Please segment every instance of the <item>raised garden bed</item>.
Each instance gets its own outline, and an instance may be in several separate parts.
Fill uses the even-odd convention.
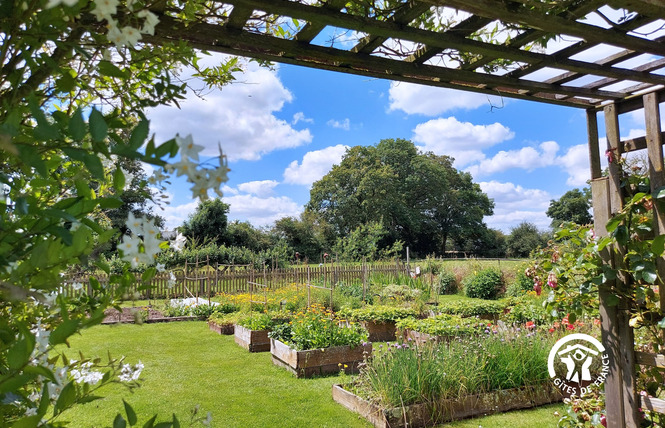
[[[369,357],[372,352],[372,344],[368,343],[354,347],[346,346],[341,346],[319,349],[300,351],[290,348],[287,344],[275,339],[270,339],[270,349],[272,356],[272,360],[274,364],[285,368],[293,373],[299,378],[338,373],[343,369],[347,373],[358,373],[358,365],[362,362],[364,357]]]
[[[378,321],[362,321],[361,324],[368,332],[369,334],[368,340],[371,342],[383,342],[392,341],[396,340],[396,325],[394,321],[376,322]]]
[[[268,334],[268,330],[252,330],[237,324],[234,327],[235,342],[239,345],[251,352],[268,352],[271,348],[271,343]]]
[[[332,394],[334,400],[350,410],[358,413],[376,427],[383,428],[408,427],[412,428],[429,426],[455,420],[484,415],[534,407],[563,400],[561,392],[549,382],[543,385],[497,391],[483,394],[466,396],[459,399],[443,399],[435,403],[421,404],[416,404],[404,407],[384,409],[367,401],[338,385],[333,385]]]
[[[402,329],[397,332],[396,336],[400,337],[401,341],[406,342],[412,342],[418,345],[422,345],[426,343],[438,343],[442,341],[449,340],[450,336],[443,336],[433,335],[412,330],[408,329]]]
[[[210,330],[215,332],[221,335],[234,335],[235,330],[234,326],[235,325],[231,323],[223,324],[219,324],[212,321],[208,321],[208,325]]]

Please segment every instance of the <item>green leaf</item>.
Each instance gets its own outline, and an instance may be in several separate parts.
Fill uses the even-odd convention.
[[[143,283],[147,283],[151,281],[154,277],[156,274],[156,268],[154,267],[150,267],[144,271],[141,278]]]
[[[665,235],[657,235],[653,240],[651,245],[651,249],[655,254],[657,256],[662,256],[664,251],[665,251]]]
[[[103,198],[99,198],[96,200],[98,203],[100,208],[105,209],[114,209],[119,208],[123,205],[123,201],[120,198],[116,197],[107,197]]]
[[[148,137],[149,133],[149,121],[143,119],[134,129],[131,135],[129,142],[130,147],[134,150],[136,150],[140,148]]]
[[[24,373],[20,374],[10,373],[6,375],[0,376],[0,395],[9,392],[13,392],[17,390],[24,385],[31,381],[37,377],[37,375],[33,373]]]
[[[23,368],[23,373],[33,373],[42,376],[50,381],[55,382],[55,378],[53,372],[46,367],[42,366],[37,366],[29,365]]]
[[[655,283],[658,277],[654,266],[650,266],[648,264],[642,272],[642,278],[647,282],[651,284]]]
[[[90,153],[86,153],[83,158],[83,162],[92,175],[97,179],[104,180],[105,176],[104,168],[102,163],[98,156]]]
[[[173,428],[180,428],[180,424],[175,414],[173,414],[172,417]]]
[[[22,145],[17,145],[18,150],[20,159],[26,164],[33,168],[43,177],[48,178],[49,176],[46,163],[43,157],[35,147],[21,144]]]
[[[663,318],[662,320],[661,318],[661,322],[660,320],[657,325],[658,325],[659,328],[664,329],[665,329],[665,318]]]
[[[620,301],[618,297],[616,295],[612,294],[608,294],[605,298],[604,300],[607,305],[612,307],[618,305],[619,301]]]
[[[75,333],[79,327],[80,321],[76,319],[69,319],[60,324],[51,334],[49,338],[49,342],[51,345],[55,345],[63,343],[66,343],[67,339]]]
[[[113,422],[113,428],[126,428],[127,424],[123,417],[118,413],[115,418]]]
[[[654,190],[652,197],[655,199],[661,199],[665,198],[665,186],[661,186]]]
[[[82,149],[69,147],[65,147],[62,149],[65,154],[72,159],[75,160],[83,162],[85,157],[85,156],[89,154],[88,151]]]
[[[121,168],[118,167],[114,172],[113,177],[113,185],[114,189],[118,192],[120,192],[124,189],[125,185],[125,176]]]
[[[24,337],[14,343],[7,353],[7,363],[10,369],[19,369],[28,362],[33,351],[34,347],[34,340],[32,343],[32,347],[30,341],[26,338],[28,337]]]
[[[73,380],[65,385],[60,394],[58,398],[54,407],[54,415],[58,414],[65,410],[75,403],[76,399],[76,391],[75,386]]]
[[[129,421],[130,426],[134,426],[137,422],[137,417],[135,412],[131,406],[124,399],[122,400],[124,405],[124,406],[127,417],[128,423]]]
[[[68,93],[74,89],[76,85],[76,80],[74,76],[70,72],[66,70],[60,78],[56,82],[56,86],[60,91]]]
[[[103,115],[97,109],[93,109],[90,115],[89,119],[89,123],[90,133],[94,142],[100,142],[104,140],[108,134],[108,125],[107,125]]]
[[[86,128],[81,109],[78,109],[72,116],[69,122],[69,132],[73,139],[79,142],[83,140],[86,134]]]
[[[607,223],[606,226],[606,230],[610,233],[614,231],[617,227],[623,220],[623,216],[619,215],[612,217]]]
[[[154,428],[173,428],[173,424],[170,422],[163,422],[154,426]]]
[[[143,428],[153,428],[157,417],[157,415],[154,415],[154,416],[145,423],[144,422]]]
[[[34,416],[25,417],[15,422],[10,426],[13,428],[31,428],[38,427],[42,417],[41,415],[32,415]]]
[[[623,224],[619,226],[614,230],[613,235],[619,244],[624,245],[628,242],[629,236],[628,228],[624,225]]]
[[[128,77],[128,73],[122,70],[115,65],[109,61],[103,60],[97,64],[98,69],[102,75],[110,77],[115,77],[124,79]]]

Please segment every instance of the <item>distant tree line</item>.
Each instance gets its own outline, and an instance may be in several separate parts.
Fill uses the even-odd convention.
[[[289,258],[288,262],[321,262],[328,257],[343,261],[373,260],[398,256],[403,257],[407,246],[414,258],[433,254],[438,256],[513,257],[528,257],[533,250],[545,246],[552,232],[539,230],[533,223],[523,222],[507,233],[487,227],[483,219],[493,213],[494,203],[472,180],[471,175],[453,168],[453,158],[420,151],[411,141],[400,139],[386,139],[373,146],[357,146],[349,149],[340,163],[311,187],[310,199],[300,217],[285,217],[278,220],[270,227],[258,228],[247,222],[228,222],[229,205],[218,199],[203,202],[178,230],[199,246],[213,245],[243,248],[260,254],[279,247],[278,255]],[[547,213],[554,229],[566,220],[582,224],[591,223],[589,189],[573,189],[557,200],[552,200]]]
[[[427,256],[526,257],[534,250],[547,244],[551,231],[541,231],[532,223],[524,222],[513,228],[509,234],[487,227],[483,219],[493,213],[494,203],[472,180],[471,175],[453,168],[453,158],[420,151],[411,141],[400,139],[386,139],[373,146],[357,146],[349,149],[340,163],[311,187],[310,199],[300,217],[283,217],[269,227],[258,228],[247,222],[228,221],[229,205],[219,198],[202,202],[195,211],[178,229],[204,254],[222,263],[247,263],[281,265],[296,262],[321,262],[334,258],[341,261],[373,260],[405,256],[406,246],[414,258]],[[124,204],[119,208],[105,211],[100,214],[122,234],[127,213],[155,218],[159,226],[164,220],[154,213],[147,202],[153,196],[146,178],[138,163],[127,162],[121,166],[130,173],[123,197]],[[551,219],[552,231],[568,220],[582,225],[591,223],[589,188],[570,190],[557,200],[552,200],[546,213]],[[99,250],[111,258],[119,238]],[[197,252],[188,254],[187,259],[195,259]]]

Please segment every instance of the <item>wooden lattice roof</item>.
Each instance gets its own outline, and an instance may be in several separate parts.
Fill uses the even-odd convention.
[[[198,24],[184,26],[177,18],[176,11],[166,10],[152,42],[187,40],[196,48],[278,62],[376,77],[584,108],[599,107],[609,101],[623,100],[665,85],[665,2],[660,0],[393,0],[226,0],[214,3],[215,9],[197,12],[203,16]],[[612,52],[606,56],[592,60],[583,59],[602,52]],[[546,44],[547,39],[557,41],[555,47]]]

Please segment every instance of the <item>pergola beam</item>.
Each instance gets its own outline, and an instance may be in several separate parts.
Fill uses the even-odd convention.
[[[271,13],[312,21],[387,38],[391,37],[423,44],[443,49],[449,48],[530,63],[539,62],[544,66],[551,66],[577,72],[655,84],[665,84],[665,76],[655,75],[648,73],[618,68],[605,67],[592,63],[567,59],[554,59],[547,55],[504,46],[481,42],[446,32],[442,33],[434,33],[392,22],[382,21],[377,21],[367,18],[329,10],[324,10],[320,7],[296,3],[286,0],[228,0],[224,2],[243,7],[251,7]]]
[[[494,0],[422,0],[434,5],[452,7],[478,15],[502,20],[503,22],[523,25],[546,32],[557,34],[563,34],[581,38],[589,42],[600,44],[605,43],[624,48],[657,55],[665,56],[665,45],[650,40],[603,28],[566,19],[556,15],[538,13],[521,6],[518,11],[510,7],[506,2]],[[654,9],[661,10],[665,7],[653,5]]]
[[[222,26],[204,23],[193,24],[186,27],[177,20],[162,15],[154,36],[145,35],[146,42],[163,43],[169,41],[185,40],[197,48],[237,55],[250,56],[265,60],[299,65],[375,77],[456,89],[461,89],[495,95],[500,95],[504,92],[514,98],[537,100],[549,103],[587,108],[593,105],[588,99],[616,99],[622,97],[622,93],[590,90],[573,87],[553,85],[519,79],[514,79],[465,71],[412,63],[374,56],[358,54],[333,48],[303,44],[296,41],[277,38],[251,33],[247,31],[230,30]],[[566,95],[575,97],[563,101],[556,96]],[[525,95],[531,90],[537,95]],[[537,93],[550,94],[541,97]]]

